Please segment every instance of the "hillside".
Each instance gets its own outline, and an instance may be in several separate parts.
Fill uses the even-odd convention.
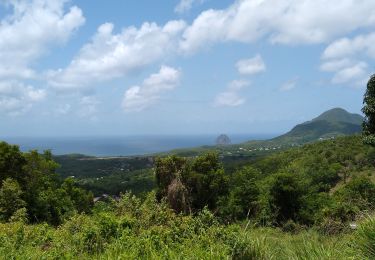
[[[300,144],[309,142],[314,141],[320,139],[327,139],[333,137],[345,135],[350,135],[361,132],[363,117],[357,114],[352,114],[340,108],[336,108],[325,112],[319,116],[310,121],[295,126],[292,130],[285,134],[269,141],[280,143],[286,143],[291,142]]]
[[[215,150],[225,157],[239,157],[248,156],[257,157],[267,155],[276,151],[284,150],[293,147],[316,141],[329,139],[341,136],[352,135],[361,132],[363,117],[358,114],[352,114],[341,108],[334,108],[323,113],[317,117],[309,121],[297,125],[288,132],[280,136],[267,140],[251,140],[243,143],[224,146],[206,146],[184,149],[177,149],[170,152],[171,153],[183,156],[195,156],[210,150]]]
[[[154,187],[154,182],[152,176],[152,158],[156,156],[167,156],[171,154],[188,157],[193,157],[210,151],[214,151],[218,152],[226,170],[230,172],[234,171],[237,167],[242,166],[269,155],[308,143],[320,140],[326,140],[340,136],[351,135],[361,131],[361,125],[363,118],[359,115],[349,113],[341,108],[336,108],[325,112],[310,121],[295,126],[290,132],[270,140],[260,141],[251,141],[242,144],[232,145],[205,146],[201,147],[176,150],[151,156],[137,157],[100,158],[77,155],[56,156],[55,160],[62,166],[57,170],[61,177],[75,176],[83,187],[94,192],[95,196],[103,193],[116,194],[123,190],[131,190],[136,193],[142,193]]]
[[[322,113],[321,115],[311,121],[318,121],[339,122],[343,122],[356,125],[361,125],[363,121],[363,117],[361,115],[357,114],[352,114],[341,108],[335,108]]]
[[[47,202],[53,214],[62,214],[58,225],[51,225],[31,218],[22,207],[8,221],[0,220],[0,255],[5,259],[45,258],[96,259],[249,259],[374,259],[374,240],[375,222],[372,210],[375,206],[374,162],[375,158],[375,149],[362,143],[361,137],[357,135],[337,138],[293,148],[248,163],[231,174],[225,171],[215,156],[209,155],[187,160],[172,156],[160,159],[154,170],[162,181],[155,185],[156,192],[149,192],[143,200],[127,192],[116,201],[111,199],[95,203],[87,212],[80,214],[73,210],[66,212],[71,200],[83,191],[74,187],[71,179],[67,180],[60,190],[52,190],[36,202]],[[177,197],[186,185],[190,185],[187,201],[197,202],[214,196],[215,200],[208,204],[191,203],[194,214],[175,211],[170,195],[158,201],[157,197],[164,189],[163,184],[168,185],[168,195],[175,190]],[[174,178],[175,168],[185,164],[184,177],[178,184],[168,178]],[[6,192],[7,196],[22,196],[21,192]],[[17,185],[5,185],[9,191],[17,190]],[[13,208],[14,203],[5,205],[0,199],[0,206]],[[71,198],[60,197],[67,193],[72,193]],[[88,157],[72,156],[83,159],[87,161]],[[359,227],[351,230],[352,223]]]

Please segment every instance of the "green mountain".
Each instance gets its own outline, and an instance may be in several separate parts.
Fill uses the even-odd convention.
[[[363,117],[361,115],[357,114],[352,114],[341,108],[335,108],[325,112],[316,118],[311,121],[318,121],[339,122],[344,122],[353,124],[357,125],[361,125],[363,121]]]
[[[300,144],[309,142],[321,139],[327,139],[332,137],[355,134],[361,132],[362,128],[361,123],[362,125],[363,117],[358,114],[352,114],[343,109],[339,108],[335,108],[325,112],[316,118],[310,121],[295,126],[292,130],[285,134],[271,140],[269,141],[285,143],[292,142]]]
[[[251,155],[251,156],[267,154],[294,146],[308,143],[320,140],[324,140],[340,136],[351,135],[359,133],[362,131],[362,126],[363,117],[358,114],[352,114],[341,108],[334,108],[323,113],[317,117],[311,120],[295,126],[294,128],[285,134],[269,140],[252,140],[244,143],[224,146],[225,147],[215,146],[204,146],[200,147],[174,150],[169,153],[185,156],[194,156],[208,151],[214,149],[220,153],[227,156],[238,156]]]

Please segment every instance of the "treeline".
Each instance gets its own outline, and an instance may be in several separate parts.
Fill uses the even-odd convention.
[[[225,171],[224,166],[216,153],[209,153],[193,158],[171,156],[155,159],[154,172],[157,202],[165,201],[176,213],[197,214],[205,207],[215,214],[223,223],[234,222],[248,219],[260,226],[278,226],[286,230],[317,226],[327,232],[338,232],[349,225],[346,225],[365,212],[371,212],[375,207],[375,186],[374,181],[375,149],[362,143],[360,135],[316,143],[274,154],[241,167],[234,171]],[[94,195],[81,187],[85,186],[100,191],[102,185],[116,188],[116,192],[125,192],[127,186],[138,187],[144,192],[144,187],[153,188],[152,174],[149,170],[126,177],[116,175],[101,179],[97,186],[88,179],[78,186],[74,178],[61,179],[56,175],[57,164],[53,161],[50,151],[40,154],[35,151],[23,154],[17,146],[0,143],[0,220],[7,221],[24,218],[31,223],[42,222],[58,225],[75,213],[91,213]]]
[[[78,187],[75,183],[73,179],[69,178],[62,182],[56,173],[57,164],[53,161],[51,152],[47,151],[40,155],[37,151],[31,151],[27,153],[22,153],[17,146],[11,145],[1,141],[0,146],[0,221],[17,221],[21,220],[25,222],[35,223],[46,222],[55,225],[61,224],[63,220],[71,216],[75,213],[89,213],[93,205],[93,198],[92,193]]]
[[[230,174],[226,174],[217,154],[211,153],[193,159],[189,159],[173,156],[157,159],[155,167],[158,201],[165,200],[175,212],[190,213],[196,213],[206,207],[226,222],[232,222],[245,219],[250,219],[259,226],[279,226],[289,230],[301,227],[318,226],[327,232],[339,232],[358,216],[366,212],[371,212],[375,207],[375,196],[374,171],[375,153],[373,148],[363,145],[360,136],[352,136],[313,144],[272,155],[241,168]]]
[[[336,236],[326,236],[314,230],[304,230],[297,233],[283,232],[276,228],[255,227],[246,223],[222,224],[218,218],[208,210],[204,209],[194,214],[177,214],[169,208],[165,201],[159,202],[155,201],[155,195],[152,191],[143,201],[128,193],[122,195],[119,201],[98,202],[94,206],[92,214],[76,214],[67,220],[57,228],[44,224],[27,225],[21,221],[4,224],[0,223],[0,258],[7,259],[160,259],[255,259],[263,260],[270,259],[374,259],[374,243],[375,221],[373,217],[358,221],[359,228],[349,233]]]
[[[374,179],[375,149],[362,144],[360,136],[352,136],[317,143],[275,154],[255,161],[234,171],[226,171],[217,153],[210,153],[194,158],[171,156],[155,159],[154,171],[156,189],[150,192],[142,199],[124,191],[119,201],[111,199],[93,204],[92,194],[77,186],[72,177],[62,181],[56,174],[57,164],[53,161],[50,151],[40,154],[35,151],[23,153],[15,146],[0,142],[0,255],[6,258],[72,258],[89,259],[93,257],[143,259],[195,258],[204,259],[327,259],[374,259],[374,240],[375,228],[373,215],[375,204],[375,188]],[[350,228],[349,223],[354,224],[355,231]]]

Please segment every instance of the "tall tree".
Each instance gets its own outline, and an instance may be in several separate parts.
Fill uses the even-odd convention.
[[[18,183],[18,182],[10,178],[8,178],[2,182],[2,186],[0,190],[0,220],[3,220],[8,221],[16,211],[26,206],[26,203],[21,198],[23,192],[22,192],[21,188]]]
[[[362,111],[365,115],[365,118],[363,124],[363,138],[364,142],[373,146],[375,146],[375,73],[370,79],[368,82],[366,92],[364,96],[364,102],[363,100],[364,106],[362,110]]]

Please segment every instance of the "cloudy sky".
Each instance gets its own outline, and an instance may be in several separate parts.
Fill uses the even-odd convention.
[[[374,71],[375,51],[375,0],[237,0],[166,0],[160,1],[138,0],[118,1],[16,0],[0,0],[0,136],[41,136],[104,135],[253,133],[282,133],[297,123],[307,120],[330,108],[341,107],[356,113],[360,112],[366,81]]]

